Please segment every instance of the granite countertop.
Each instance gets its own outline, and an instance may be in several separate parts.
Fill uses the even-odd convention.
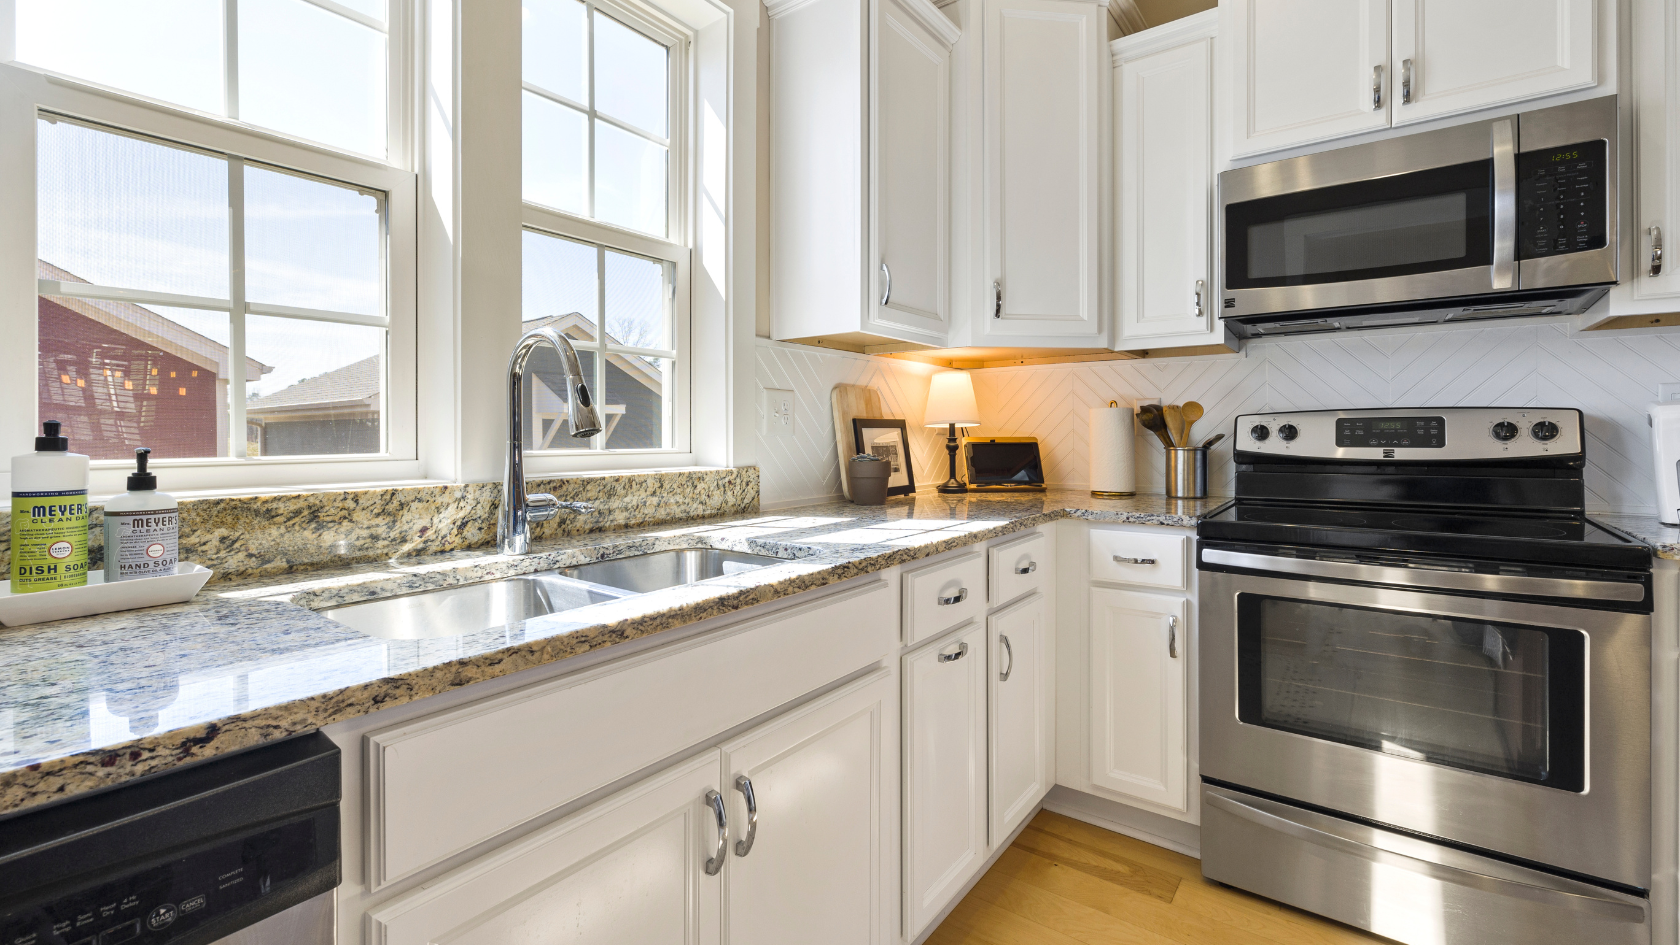
[[[1158,496],[1098,500],[1085,491],[1052,489],[1036,495],[902,496],[879,508],[837,503],[540,541],[526,556],[508,557],[482,548],[209,586],[191,603],[0,630],[0,815],[269,741],[788,596],[1060,519],[1189,527],[1224,499],[1177,501]],[[391,640],[362,635],[316,612],[342,604],[655,551],[684,548],[714,548],[773,555],[786,561],[756,570],[583,607],[477,633],[423,640]]]
[[[1655,555],[1662,558],[1680,560],[1680,527],[1662,524],[1656,515],[1590,514],[1588,517],[1616,528],[1650,545]]]

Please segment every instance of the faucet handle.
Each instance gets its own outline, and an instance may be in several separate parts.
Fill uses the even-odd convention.
[[[544,493],[535,493],[527,495],[526,504],[526,515],[529,522],[536,523],[546,521],[558,515],[562,508],[562,504],[552,494]]]

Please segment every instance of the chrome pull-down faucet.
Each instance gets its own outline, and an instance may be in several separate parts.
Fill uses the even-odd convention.
[[[524,554],[529,550],[529,523],[546,521],[562,511],[587,512],[591,507],[582,503],[562,503],[549,493],[527,494],[523,466],[523,435],[522,384],[526,363],[538,344],[548,343],[559,353],[565,373],[569,413],[573,438],[588,438],[601,432],[602,425],[587,385],[578,355],[568,339],[551,328],[539,327],[526,332],[515,347],[508,364],[508,447],[497,533],[499,551],[503,554]]]

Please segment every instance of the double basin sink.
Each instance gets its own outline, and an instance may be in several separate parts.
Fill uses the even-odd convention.
[[[711,549],[683,549],[645,554],[502,579],[347,605],[322,611],[321,615],[372,637],[407,640],[456,636],[518,623],[538,617],[602,602],[764,567],[784,560],[777,557]]]

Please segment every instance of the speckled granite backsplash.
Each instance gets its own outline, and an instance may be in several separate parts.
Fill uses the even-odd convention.
[[[180,558],[215,570],[215,582],[294,572],[319,567],[426,555],[490,545],[494,542],[501,483],[472,483],[463,485],[411,486],[357,490],[181,500]],[[757,466],[722,469],[692,469],[528,480],[529,492],[549,492],[562,501],[588,503],[594,511],[583,514],[565,513],[532,527],[533,539],[547,539],[756,511],[759,503],[760,478]],[[0,508],[0,577],[10,577],[10,513]],[[102,510],[96,506],[90,517],[90,563],[102,562]]]

